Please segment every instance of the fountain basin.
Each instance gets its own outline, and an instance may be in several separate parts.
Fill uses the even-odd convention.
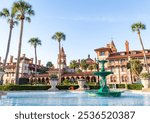
[[[56,87],[58,83],[58,79],[51,79],[50,82],[51,88],[47,90],[49,91],[56,92],[54,91],[59,91],[57,87],[56,89]]]
[[[122,95],[120,94],[124,92],[118,91],[111,91],[109,92],[97,92],[96,94],[100,96],[109,97],[120,97]]]

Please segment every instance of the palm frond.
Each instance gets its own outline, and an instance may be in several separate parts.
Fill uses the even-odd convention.
[[[138,22],[133,24],[132,24],[131,28],[133,32],[137,31],[144,30],[146,29],[146,25],[140,22]]]
[[[27,42],[29,43],[33,46],[35,47],[39,45],[42,45],[41,40],[39,38],[35,37],[36,38],[32,38]]]
[[[52,39],[57,40],[59,43],[61,40],[65,40],[66,38],[65,34],[61,32],[56,32],[52,37]]]
[[[0,17],[9,17],[10,15],[10,13],[8,9],[7,8],[3,8],[3,9],[0,13]]]
[[[31,18],[29,17],[25,17],[25,20],[30,23],[31,22]]]

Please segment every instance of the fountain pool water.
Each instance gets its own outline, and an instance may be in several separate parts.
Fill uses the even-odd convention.
[[[118,98],[119,97],[103,97],[96,94],[97,90],[93,90],[89,91],[85,91],[81,92],[77,91],[72,92],[68,91],[48,92],[50,91],[19,91],[7,92],[7,95],[5,95],[1,96],[0,101],[0,106],[150,106],[150,93],[146,93],[140,92],[141,93],[126,92],[122,93],[122,96]]]

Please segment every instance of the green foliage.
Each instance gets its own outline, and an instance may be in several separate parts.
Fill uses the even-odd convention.
[[[55,74],[51,74],[50,77],[50,79],[58,79],[58,76]]]
[[[57,85],[59,86],[55,86],[60,90],[70,90],[68,89],[72,86],[75,90],[76,89],[80,86],[76,85]]]
[[[131,27],[133,32],[137,31],[138,32],[141,30],[145,30],[146,28],[146,26],[140,22],[132,24],[132,26]]]
[[[142,90],[143,85],[141,84],[128,84],[127,87],[127,89],[134,90]]]
[[[48,70],[48,68],[44,67],[42,67],[38,69],[38,73],[41,74],[46,74]]]
[[[140,60],[136,59],[131,59],[133,60],[130,60],[127,66],[127,68],[131,70],[132,73],[138,77],[139,77],[140,74],[143,68]]]
[[[140,76],[142,79],[150,79],[150,73],[144,72],[146,73],[141,73]]]
[[[47,90],[52,86],[42,85],[35,85],[37,86],[29,85],[18,85],[9,84],[5,85],[1,85],[0,87],[0,90],[7,91],[13,91],[26,90]]]
[[[65,34],[61,32],[56,32],[52,37],[52,39],[57,40],[59,43],[61,40],[65,40],[66,38]]]
[[[81,73],[83,71],[79,69],[78,68],[77,73]]]
[[[75,69],[75,68],[79,68],[79,62],[78,64],[76,60],[72,60],[70,63],[70,68]]]
[[[125,84],[116,84],[116,88],[125,88]],[[109,87],[112,88],[113,88],[114,84],[109,84]]]
[[[48,61],[46,65],[47,68],[49,68],[53,67],[53,63],[50,61]]]
[[[67,79],[65,79],[62,84],[63,85],[70,85],[72,83]]]
[[[94,69],[93,65],[90,65],[89,64],[88,69],[92,71]]]
[[[90,89],[90,90],[95,89],[99,89],[100,87],[100,85],[88,85]]]
[[[87,70],[88,66],[88,64],[87,64],[85,59],[82,59],[80,65],[83,70]]]
[[[39,38],[35,37],[36,38],[32,38],[27,42],[31,44],[31,47],[32,45],[35,49],[38,45],[42,45],[41,40]]]

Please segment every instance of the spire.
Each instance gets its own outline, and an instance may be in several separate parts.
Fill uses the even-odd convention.
[[[110,46],[111,44],[111,48],[114,53],[118,51],[117,50],[113,40],[112,39]]]

